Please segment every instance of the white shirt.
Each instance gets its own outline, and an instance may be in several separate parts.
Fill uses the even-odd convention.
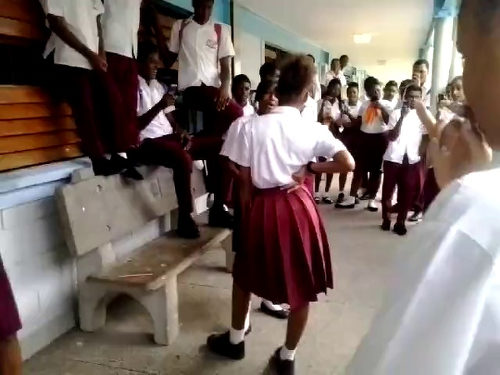
[[[384,160],[396,163],[402,164],[405,154],[407,154],[409,164],[415,164],[419,162],[421,158],[419,154],[419,150],[425,128],[414,109],[409,111],[409,112],[403,120],[399,137],[394,141],[389,142],[389,144],[384,156]],[[390,115],[389,125],[389,129],[393,129],[401,117],[401,109],[397,109]]]
[[[358,100],[359,101],[355,104],[357,105],[352,106],[348,104],[348,108],[350,115],[356,118],[361,114],[359,114],[362,104],[362,102]]]
[[[143,77],[139,76],[138,108],[137,111],[139,116],[144,114],[160,101],[165,93],[165,89],[157,80],[153,80],[148,84]],[[147,127],[140,132],[140,142],[148,138],[156,138],[167,135],[172,134],[173,129],[164,111],[160,111]]]
[[[359,115],[362,119],[361,131],[365,133],[372,134],[385,133],[388,129],[388,125],[384,121],[382,115],[379,110],[378,114],[370,123],[368,116],[368,110],[372,103],[370,100],[366,100],[361,106],[359,110]],[[379,103],[386,108],[389,112],[390,102],[384,100],[380,100]]]
[[[323,116],[327,115],[331,116],[334,122],[335,122],[341,118],[342,114],[340,109],[340,105],[338,100],[336,100],[332,105],[328,100],[325,104],[324,100],[320,100],[318,104],[318,107],[320,111],[322,107],[324,112]]]
[[[237,156],[228,152],[228,157],[233,161],[242,166],[251,168],[252,180],[256,187],[262,189],[294,185],[292,175],[314,158],[320,156],[332,156],[341,151],[345,150],[345,146],[339,141],[335,139],[327,127],[316,122],[312,123],[305,121],[298,110],[292,107],[277,107],[269,114],[258,116],[253,116],[243,127],[235,147],[238,151]]]
[[[246,107],[245,105],[243,108],[243,116],[249,116],[255,114],[255,109],[248,100]]]
[[[347,81],[350,82],[352,81],[355,69],[351,66],[349,65],[343,68],[342,72],[346,78]]]
[[[217,44],[218,39],[213,20],[211,20],[202,26],[190,18],[182,33],[182,43],[180,40],[180,31],[185,20],[179,20],[175,22],[172,28],[171,36],[169,46],[171,52],[179,54],[179,90],[183,90],[189,87],[205,85],[209,86],[218,87],[221,85],[219,73],[219,60],[226,57],[233,57],[235,53],[231,37],[230,28],[226,25],[221,25],[221,32],[220,45]]]
[[[233,122],[226,133],[224,138],[225,140],[220,153],[221,155],[229,157],[234,163],[241,165],[244,163],[245,153],[243,149],[240,145],[244,138],[243,132],[246,126],[253,118],[258,116],[255,112],[253,115],[245,116],[239,118]]]
[[[101,0],[40,0],[45,13],[64,18],[69,30],[86,46],[95,53],[99,53],[99,42],[97,21],[97,17],[104,12],[104,7]],[[45,48],[44,57],[55,51],[53,63],[88,69],[92,69],[91,65],[85,57],[64,42],[54,33],[52,33]]]
[[[141,0],[104,0],[105,13],[102,18],[102,22],[104,45],[106,51],[131,58],[137,57],[138,41],[138,33],[140,22],[140,16]]]
[[[303,118],[308,122],[312,123],[313,122],[317,122],[318,120],[318,104],[309,94],[308,97],[304,107],[301,113]]]
[[[425,221],[413,230],[403,245],[400,263],[391,282],[390,295],[351,362],[348,373],[352,375],[390,375],[394,374],[415,375],[494,375],[500,372],[500,198],[497,191],[500,184],[500,153],[495,152],[493,169],[467,175],[443,190],[426,215]]]
[[[325,84],[327,87],[331,80],[332,80],[336,78],[340,80],[342,87],[343,87],[347,85],[347,81],[342,71],[341,71],[337,74],[336,74],[332,71],[330,71],[326,73]]]

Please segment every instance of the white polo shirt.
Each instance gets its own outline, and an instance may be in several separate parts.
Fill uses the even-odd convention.
[[[220,87],[219,63],[220,59],[227,57],[233,57],[235,53],[231,37],[230,28],[226,25],[221,24],[221,34],[219,46],[217,34],[215,30],[215,23],[211,20],[204,25],[200,25],[191,18],[187,20],[179,20],[175,22],[172,28],[171,36],[169,46],[170,51],[179,55],[179,80],[178,82],[179,90],[183,90],[189,87],[205,85],[209,86]],[[184,22],[187,22],[183,29],[182,36],[182,41],[180,41],[180,31]]]
[[[365,133],[372,134],[384,133],[389,129],[388,125],[384,122],[383,117],[380,111],[378,111],[378,115],[374,117],[370,118],[369,111],[374,110],[370,107],[372,103],[370,100],[366,100],[361,106],[359,110],[359,115],[362,119],[361,131]],[[390,102],[384,100],[380,100],[379,103],[386,108],[389,113],[391,112],[390,107]]]
[[[69,30],[85,45],[95,53],[99,53],[99,42],[97,21],[97,17],[104,12],[104,7],[101,0],[40,0],[45,13],[64,18]],[[64,65],[88,69],[92,69],[91,65],[85,57],[64,42],[53,32],[45,47],[44,58],[54,51],[54,63]]]
[[[394,141],[389,142],[388,147],[384,156],[384,160],[400,164],[402,164],[406,153],[408,156],[408,162],[411,164],[415,164],[419,162],[421,158],[419,154],[419,148],[421,143],[425,128],[418,116],[415,109],[409,111],[409,112],[403,120],[399,137]],[[393,129],[401,117],[401,109],[397,109],[390,115],[389,125],[389,129]]]
[[[238,152],[236,156],[229,152],[228,156],[231,160],[244,167],[250,167],[251,171],[253,184],[258,188],[262,189],[294,185],[292,175],[300,170],[300,168],[316,157],[323,156],[332,157],[337,153],[346,149],[342,143],[335,139],[327,127],[316,122],[312,123],[305,121],[298,109],[291,107],[277,107],[269,114],[251,117],[250,121],[244,124],[235,148]]]
[[[318,120],[318,104],[309,94],[308,97],[301,114],[304,119],[309,122],[317,122]]]
[[[138,33],[140,22],[140,16],[141,0],[104,0],[105,13],[102,18],[103,35],[105,51],[131,58],[137,57],[138,41]]]
[[[138,108],[137,111],[139,117],[149,110],[160,101],[165,93],[165,89],[157,80],[153,80],[148,84],[143,77],[139,76]],[[160,111],[147,127],[140,132],[140,142],[148,138],[156,138],[171,134],[172,134],[173,129],[164,111]]]
[[[243,116],[249,116],[255,114],[255,109],[248,100],[246,107],[245,105],[243,108]]]

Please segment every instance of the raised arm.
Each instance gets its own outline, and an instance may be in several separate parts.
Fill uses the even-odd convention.
[[[415,107],[418,117],[425,127],[428,133],[430,138],[439,138],[439,130],[437,126],[437,122],[433,115],[429,112],[422,101],[415,101]]]

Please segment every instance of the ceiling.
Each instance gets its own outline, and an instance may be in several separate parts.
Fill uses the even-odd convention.
[[[306,38],[337,56],[348,54],[353,65],[366,70],[371,74],[390,74],[390,70],[397,76],[406,75],[406,64],[418,56],[418,51],[424,42],[431,23],[433,8],[433,0],[235,0],[241,5],[282,27]],[[358,45],[353,42],[353,34],[369,33],[373,35],[371,43],[366,45]]]

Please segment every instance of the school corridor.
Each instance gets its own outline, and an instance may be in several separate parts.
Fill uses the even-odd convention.
[[[111,304],[105,329],[96,333],[88,334],[74,329],[37,354],[25,363],[25,375],[137,375],[176,374],[243,375],[266,374],[267,360],[278,346],[283,344],[286,322],[276,320],[259,312],[260,300],[253,299],[251,320],[252,332],[246,341],[246,358],[238,363],[225,360],[208,353],[204,344],[209,334],[226,328],[230,318],[231,276],[223,271],[224,251],[213,251],[208,253],[196,264],[188,269],[179,279],[179,287],[181,332],[176,341],[168,347],[154,345],[152,338],[152,324],[142,307],[131,300],[120,298]],[[331,375],[342,374],[360,340],[366,331],[385,292],[390,269],[398,254],[398,245],[403,241],[397,236],[383,232],[379,229],[380,213],[371,213],[364,210],[365,205],[361,204],[358,209],[344,211],[336,209],[332,206],[320,205],[332,246],[335,274],[335,290],[312,307],[310,324],[304,338],[297,351],[297,369],[299,373],[310,375]]]

